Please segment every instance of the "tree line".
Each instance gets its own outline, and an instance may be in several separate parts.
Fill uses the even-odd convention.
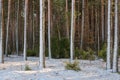
[[[77,52],[77,50],[81,50],[85,51],[89,49],[93,51],[93,55],[98,57],[100,52],[103,47],[103,45],[106,45],[106,53],[107,70],[109,70],[113,69],[113,73],[118,71],[118,62],[119,40],[119,30],[118,26],[120,25],[118,22],[119,18],[120,18],[119,13],[119,7],[120,1],[116,0],[0,0],[0,21],[1,25],[0,30],[1,30],[0,35],[0,51],[1,56],[0,57],[1,61],[0,62],[3,62],[3,55],[4,53],[6,57],[10,54],[24,55],[24,60],[27,60],[27,53],[32,51],[36,52],[32,55],[39,56],[40,58],[40,63],[43,63],[44,63],[44,57],[47,55],[50,59],[54,56],[58,58],[62,58],[66,56],[68,59],[70,56],[70,60],[72,63],[72,60],[82,54],[78,51],[79,55],[75,56],[75,52]],[[92,54],[88,54],[86,55],[90,55]],[[43,65],[41,64],[41,68]]]

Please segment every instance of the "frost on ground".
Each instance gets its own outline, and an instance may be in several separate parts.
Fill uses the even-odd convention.
[[[28,61],[24,62],[23,59],[23,57],[19,56],[20,57],[16,56],[11,56],[7,58],[5,58],[5,62],[4,64],[0,64],[0,80],[120,80],[120,74],[116,73],[111,73],[110,71],[106,71],[105,69],[106,63],[100,60],[91,61],[91,62],[87,60],[80,60],[80,65],[81,71],[78,72],[70,70],[65,70],[64,65],[65,67],[65,62],[70,60],[66,59],[52,59],[50,60],[46,59],[46,68],[42,70],[39,70],[39,58],[35,57],[30,57],[29,56]],[[24,66],[25,64],[29,65],[29,67],[33,70],[29,71],[26,71],[24,70],[25,66]],[[119,67],[120,69],[120,66]]]

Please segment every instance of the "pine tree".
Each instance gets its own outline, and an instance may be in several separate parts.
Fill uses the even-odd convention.
[[[111,9],[111,0],[108,0],[108,20],[107,18],[108,22],[108,27],[107,31],[108,29],[107,33],[108,31],[107,36],[107,70],[110,70],[111,69],[111,65],[110,54],[111,53],[110,50],[111,40],[110,42],[111,37],[110,33],[111,35],[110,23],[110,19],[111,11],[110,13]]]
[[[27,14],[28,10],[28,1],[30,0],[25,0],[25,9],[24,13],[25,11],[24,16],[24,52],[23,50],[24,58],[25,62],[27,60],[27,56],[26,53],[27,51],[26,52],[27,49],[27,24],[28,20],[27,22],[28,18],[27,19],[28,15],[28,12]]]
[[[118,0],[115,0],[115,25],[114,29],[115,27],[114,32],[114,47],[113,60],[113,72],[118,72],[118,66],[117,62],[118,58],[117,60],[118,52]]]
[[[2,32],[3,34],[2,23],[2,15],[3,17],[2,13],[2,8],[3,10],[2,6],[3,8],[3,3],[2,2],[4,1],[0,0],[0,63],[3,63],[3,39]]]
[[[48,47],[49,59],[51,59],[51,31],[50,33],[51,29],[51,15],[50,12],[51,14],[50,9],[51,9],[50,6],[51,8],[50,4],[50,0],[48,0]]]
[[[71,63],[73,59],[74,49],[74,31],[75,25],[74,27],[75,22],[74,24],[75,16],[75,0],[72,0],[72,4],[71,7],[72,5],[71,9],[72,7],[71,12],[71,33],[70,37],[71,35],[70,40],[70,61]]]

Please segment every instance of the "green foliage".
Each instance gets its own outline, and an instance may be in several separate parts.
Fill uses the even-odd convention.
[[[27,56],[36,56],[37,52],[34,50],[27,50]]]
[[[37,56],[38,58],[39,54],[39,45],[35,45],[34,48],[35,49],[28,49],[27,52],[27,56]]]
[[[8,51],[8,55],[11,55],[13,53],[10,51]]]
[[[33,50],[35,52],[36,56],[39,56],[39,46],[40,45],[36,46],[35,47]]]
[[[117,73],[120,75],[120,72]]]
[[[25,71],[28,71],[32,70],[28,65],[25,65]]]
[[[88,59],[91,60],[95,60],[95,58],[94,51],[90,48],[88,48],[87,51],[88,55]]]
[[[79,54],[80,58],[81,59],[89,59],[87,57],[88,55],[86,51],[82,49],[80,51],[80,56]]]
[[[80,50],[81,51],[77,46],[75,49],[75,55],[74,56],[80,59],[80,52],[81,54]]]
[[[103,44],[103,45],[101,49],[98,54],[98,57],[104,59],[102,60],[106,61],[106,53],[107,49],[106,44]]]
[[[75,57],[79,58],[80,59],[90,60],[94,60],[95,59],[94,52],[92,49],[88,48],[86,51],[82,49],[76,48],[75,51]]]
[[[118,54],[120,57],[120,48],[118,48]]]
[[[55,58],[69,58],[69,49],[70,51],[69,44],[69,40],[66,38],[61,38],[61,40],[59,40],[59,39],[54,37],[53,39],[52,37],[51,47],[52,57]]]
[[[53,0],[53,3],[55,7],[54,7],[57,12],[59,12],[59,11],[63,13],[64,9],[63,7],[65,6],[65,0]]]
[[[58,38],[52,38],[51,41],[51,47],[52,57],[55,58],[59,58],[59,49],[60,51],[59,46],[59,42]]]
[[[48,48],[46,48],[45,51],[45,56],[49,56],[48,53]]]
[[[69,40],[66,38],[62,38],[60,41],[59,46],[60,44],[60,55],[59,53],[60,57],[61,58],[66,57],[64,58],[69,58],[69,53],[70,47],[69,49],[70,44],[69,46]]]
[[[79,63],[76,59],[73,63],[67,62],[66,61],[65,69],[70,70],[80,71],[81,70],[79,66]]]

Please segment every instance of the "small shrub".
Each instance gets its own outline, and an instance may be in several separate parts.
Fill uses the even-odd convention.
[[[34,50],[27,50],[27,56],[36,56],[36,51]]]
[[[78,47],[75,48],[75,53],[74,57],[76,58],[76,56],[79,60],[80,58],[80,53],[81,53]]]
[[[66,61],[65,69],[69,70],[80,71],[79,63],[76,59],[73,63],[67,62]]]
[[[79,52],[80,54],[80,59],[86,59],[86,51],[82,49],[78,50],[81,52]]]
[[[69,40],[66,38],[61,38],[60,42],[59,43],[60,50],[59,53],[60,58],[69,58],[69,54],[70,50]]]
[[[120,57],[120,46],[118,49],[118,54]]]
[[[25,65],[25,71],[28,71],[32,70],[28,65]]]
[[[86,51],[82,49],[76,48],[75,51],[75,57],[79,58],[80,59],[90,60],[94,60],[95,59],[94,52],[91,48],[88,48]]]
[[[39,46],[35,46],[35,48],[33,50],[36,56],[39,57]]]
[[[66,38],[62,37],[60,40],[56,37],[52,37],[51,40],[51,46],[52,58],[69,58],[69,50],[70,52],[69,40]]]
[[[59,50],[60,50],[59,46],[59,42],[58,38],[54,37],[52,37],[51,40],[51,46],[52,58],[59,58]]]
[[[117,73],[120,75],[120,72]]]
[[[91,60],[95,60],[95,58],[94,51],[90,48],[88,48],[87,51],[88,55],[88,59]]]
[[[106,56],[107,48],[105,43],[100,51],[99,50],[98,57],[104,59],[102,60],[106,61]]]

